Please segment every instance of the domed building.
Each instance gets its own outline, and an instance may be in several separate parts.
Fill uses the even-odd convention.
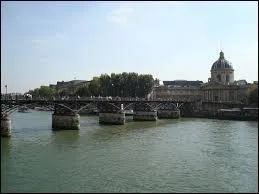
[[[234,82],[234,70],[230,62],[225,59],[224,54],[221,50],[220,54],[219,59],[213,63],[212,67],[211,68],[211,77],[209,80],[209,81],[216,82],[224,84],[233,84]]]
[[[238,101],[238,86],[234,84],[234,70],[230,62],[225,59],[224,54],[221,50],[220,55],[218,60],[214,62],[211,68],[211,78],[208,79],[208,83],[204,84],[201,88],[201,93],[203,102],[204,101]]]
[[[201,81],[173,80],[175,81],[163,81],[163,85],[155,86],[149,95],[149,99],[172,99],[176,100],[183,99],[198,99],[204,102],[221,102],[238,103],[241,101],[246,101],[247,90],[250,85],[244,80],[234,81],[234,71],[233,67],[229,61],[225,59],[223,51],[219,52],[219,58],[213,63],[210,70],[211,76],[208,80],[208,82],[204,83]]]

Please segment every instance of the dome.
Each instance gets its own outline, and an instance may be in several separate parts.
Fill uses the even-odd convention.
[[[211,70],[220,69],[233,69],[233,67],[232,67],[230,62],[226,60],[225,61],[224,54],[221,50],[219,59],[215,62],[213,64]]]

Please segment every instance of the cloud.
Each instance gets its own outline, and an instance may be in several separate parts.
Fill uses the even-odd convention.
[[[119,8],[116,9],[108,13],[107,17],[107,21],[113,23],[119,24],[122,25],[127,23],[127,20],[130,14],[132,14],[134,11],[134,9],[128,5],[126,4],[120,4]]]

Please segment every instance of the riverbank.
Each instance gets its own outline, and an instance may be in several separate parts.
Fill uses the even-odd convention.
[[[230,120],[249,121],[258,121],[258,108],[253,108],[248,107],[244,108],[235,108],[223,109],[219,109],[215,111],[210,111],[206,110],[198,111],[194,112],[187,116],[183,116],[183,117],[194,118],[206,118],[211,119]]]

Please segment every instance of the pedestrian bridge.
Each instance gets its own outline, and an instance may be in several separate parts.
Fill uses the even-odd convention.
[[[159,118],[161,119],[165,118],[170,119],[178,118],[182,115],[192,111],[197,108],[198,100],[153,100],[120,98],[119,100],[115,99],[106,99],[64,100],[1,100],[1,132],[2,136],[10,136],[11,124],[10,115],[20,107],[23,106],[36,106],[53,108],[52,121],[52,129],[79,129],[79,116],[81,111],[89,109],[97,109],[99,113],[99,124],[125,124],[125,112],[133,109],[133,120],[138,121],[155,121]]]

